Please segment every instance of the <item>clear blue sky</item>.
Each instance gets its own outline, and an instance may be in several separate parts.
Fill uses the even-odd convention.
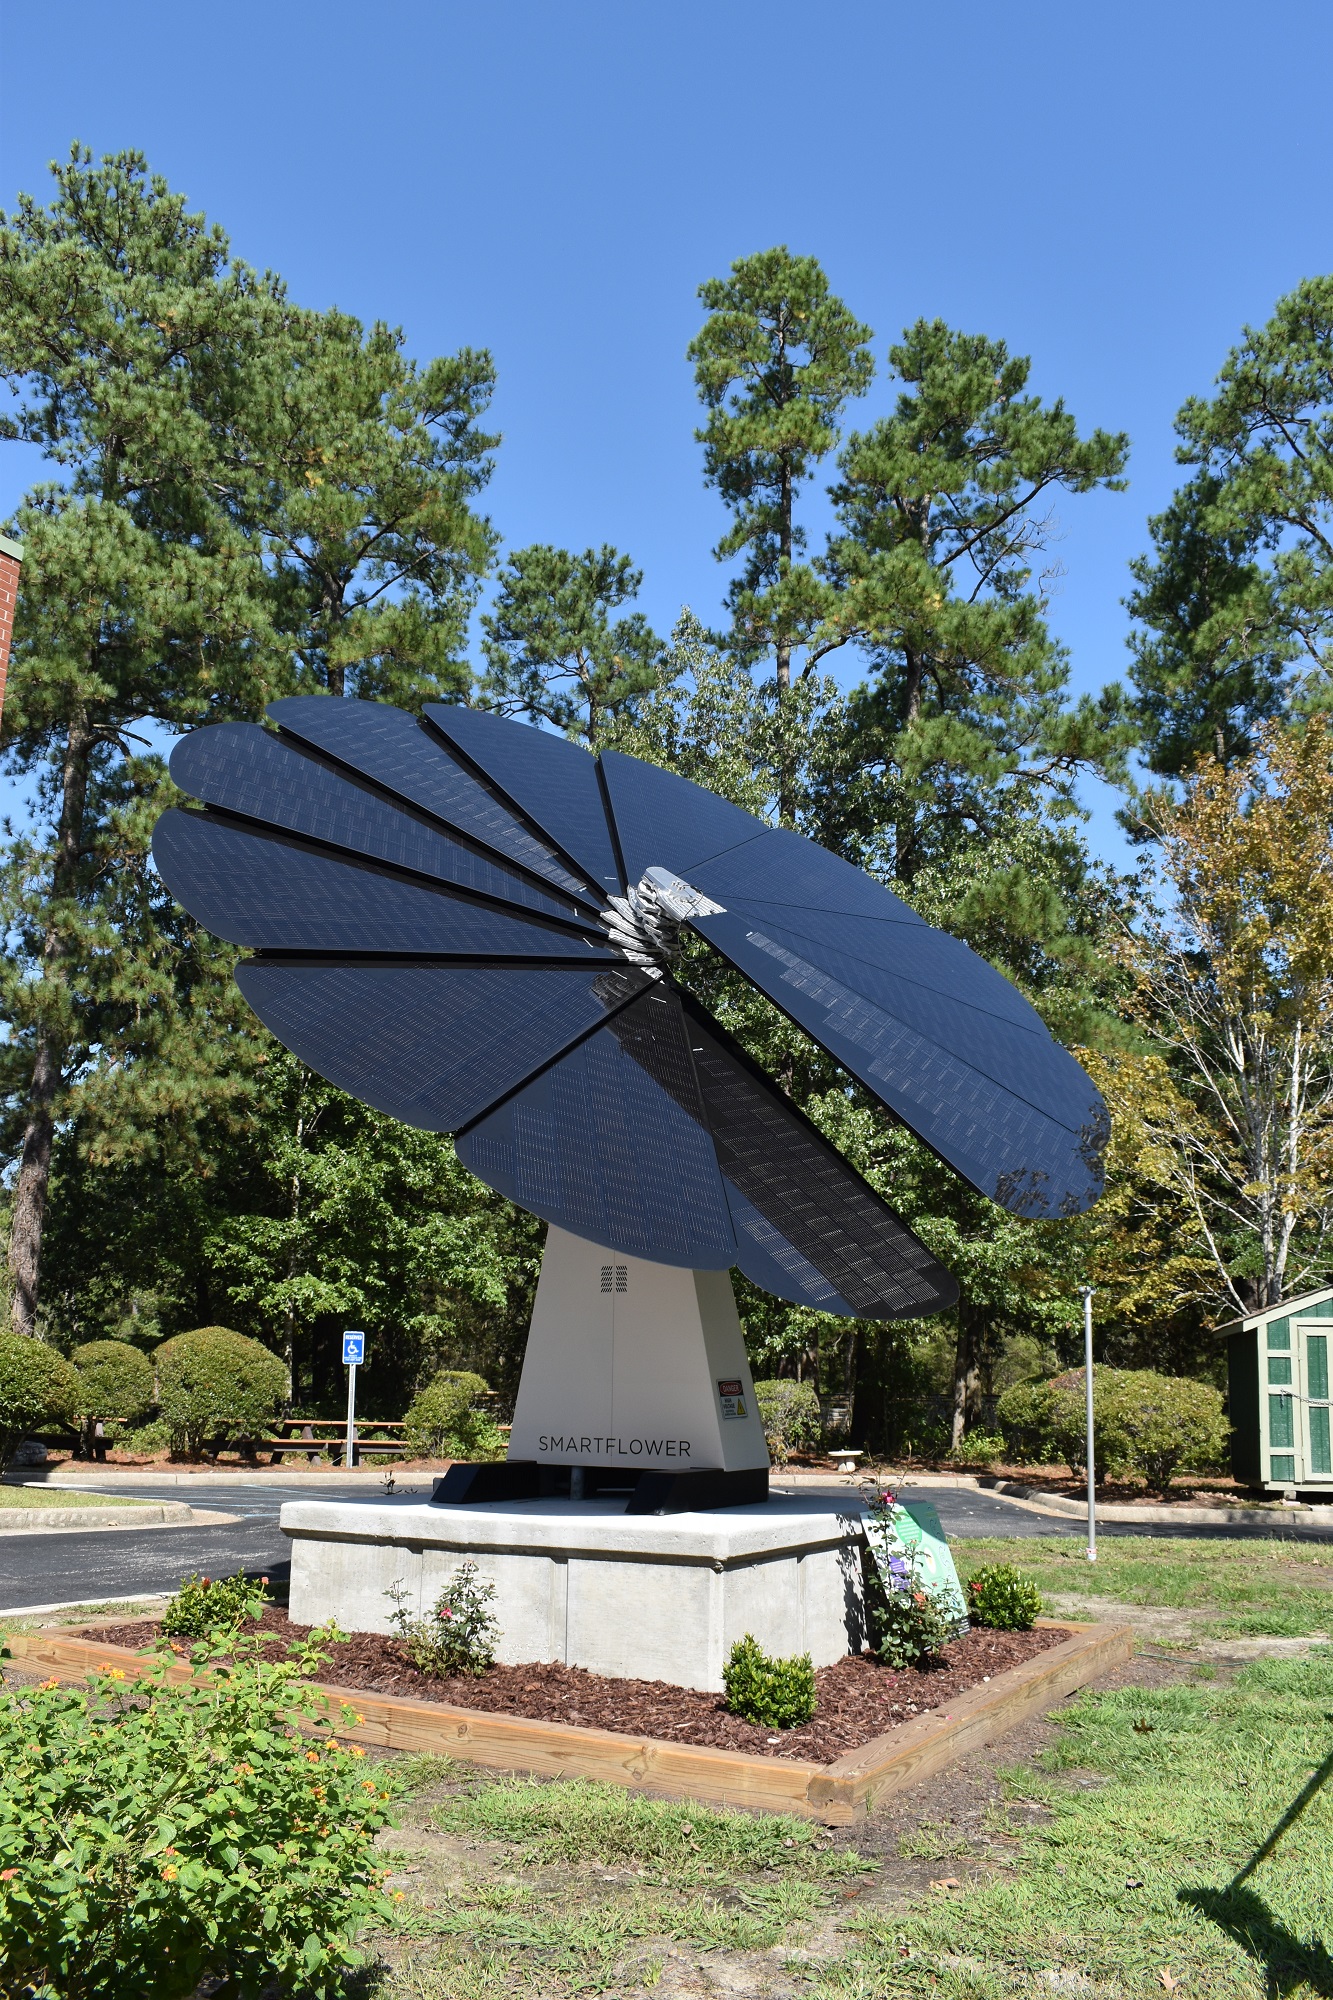
[[[1315,0],[1186,0],[908,7],[891,0],[742,0],[496,1],[481,7],[444,0],[266,0],[204,8],[170,0],[66,0],[7,13],[0,202],[46,189],[46,162],[78,136],[98,152],[133,146],[230,233],[237,254],[283,273],[297,299],[400,323],[418,357],[468,344],[489,346],[499,366],[495,424],[505,434],[488,506],[507,542],[617,543],[646,570],[642,607],[663,628],[687,601],[706,619],[717,610],[724,574],[710,557],[723,514],[702,482],[686,344],[700,322],[696,286],[740,256],[781,241],[822,259],[835,288],[875,330],[877,356],[910,319],[938,315],[1033,356],[1035,388],[1064,398],[1081,422],[1130,432],[1131,490],[1063,504],[1053,625],[1072,648],[1076,688],[1095,688],[1124,671],[1126,565],[1174,484],[1171,420],[1185,394],[1206,389],[1233,340],[1303,276],[1333,266],[1329,95],[1333,10]],[[0,516],[36,471],[31,452],[0,446]],[[1120,847],[1102,801],[1093,836],[1108,854]]]

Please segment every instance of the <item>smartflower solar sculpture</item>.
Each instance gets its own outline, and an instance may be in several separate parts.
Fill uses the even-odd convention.
[[[354,1097],[417,1128],[453,1134],[459,1158],[479,1178],[550,1225],[506,1465],[454,1469],[438,1497],[478,1500],[632,1486],[631,1511],[734,1504],[766,1494],[768,1462],[728,1274],[732,1265],[774,1296],[832,1314],[891,1320],[936,1313],[955,1302],[957,1285],[911,1231],[672,975],[683,932],[693,932],[757,987],[973,1187],[1025,1218],[1074,1214],[1097,1200],[1108,1119],[1096,1089],[1010,982],[878,882],[795,832],[773,828],[682,777],[615,751],[596,757],[557,735],[474,708],[429,704],[421,721],[388,705],[316,695],[272,703],[273,725],[212,725],[181,741],[170,760],[173,780],[204,807],[166,811],[154,831],[154,860],[175,897],[208,930],[253,952],[235,974],[250,1007],[289,1050]]]

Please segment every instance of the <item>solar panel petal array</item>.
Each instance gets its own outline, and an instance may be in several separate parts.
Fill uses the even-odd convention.
[[[940,1311],[958,1296],[952,1279],[882,1199],[671,977],[672,940],[685,920],[971,1182],[1018,1214],[1069,1213],[1096,1200],[1107,1120],[1094,1087],[1010,982],[863,872],[788,830],[775,829],[675,774],[610,751],[597,760],[562,738],[477,710],[431,704],[424,722],[381,704],[297,696],[269,708],[281,734],[241,723],[203,729],[177,747],[171,773],[206,809],[167,812],[154,832],[154,858],[173,892],[208,929],[258,952],[236,974],[245,998],[283,1043],[343,1089],[413,1126],[455,1134],[461,1160],[502,1193],[561,1227],[626,1254],[703,1270],[735,1265],[776,1295],[845,1316],[904,1317]]]

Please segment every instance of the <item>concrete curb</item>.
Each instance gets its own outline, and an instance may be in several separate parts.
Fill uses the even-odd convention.
[[[146,1502],[136,1505],[125,1504],[74,1508],[41,1507],[0,1510],[0,1537],[19,1534],[80,1532],[89,1530],[134,1529],[218,1525],[233,1522],[238,1516],[214,1510],[197,1510],[181,1502]]]

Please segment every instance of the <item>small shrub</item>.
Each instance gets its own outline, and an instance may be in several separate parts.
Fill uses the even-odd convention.
[[[272,1422],[287,1393],[287,1373],[280,1359],[259,1342],[222,1327],[205,1327],[173,1337],[156,1349],[161,1414],[171,1430],[173,1444],[197,1455],[210,1446],[216,1451],[231,1438],[260,1436]]]
[[[213,1579],[195,1574],[186,1579],[166,1607],[161,1622],[162,1635],[169,1638],[205,1639],[217,1629],[235,1629],[244,1619],[260,1617],[269,1598],[266,1577],[256,1583],[239,1571],[230,1578]]]
[[[1007,1452],[1004,1435],[975,1431],[966,1435],[958,1445],[951,1447],[948,1455],[951,1462],[962,1467],[977,1466],[988,1469],[1001,1461]]]
[[[400,1580],[387,1593],[395,1607],[389,1619],[402,1641],[409,1660],[423,1673],[438,1676],[465,1674],[480,1676],[493,1664],[501,1630],[491,1608],[495,1595],[495,1584],[481,1577],[476,1563],[467,1560],[453,1573],[428,1616],[421,1618],[407,1609],[407,1588]]]
[[[80,1386],[77,1370],[62,1356],[38,1338],[6,1332],[0,1334],[0,1471],[7,1464],[17,1446],[30,1431],[51,1424],[72,1421],[78,1413]]]
[[[441,1370],[419,1393],[405,1414],[403,1434],[408,1456],[421,1458],[490,1459],[504,1457],[505,1438],[489,1413],[474,1408],[479,1398],[490,1394],[487,1382],[474,1372]]]
[[[130,1683],[121,1669],[102,1669],[86,1687],[40,1686],[0,1690],[0,1991],[66,2000],[185,2000],[207,1981],[241,1997],[269,1991],[325,1997],[345,1992],[344,1973],[364,1961],[353,1943],[359,1929],[391,1918],[374,1843],[387,1818],[386,1793],[366,1772],[364,1753],[328,1735],[298,1732],[295,1715],[327,1731],[325,1708],[304,1683],[323,1659],[307,1647],[280,1661],[265,1661],[241,1640],[230,1662],[201,1647],[194,1657],[209,1673],[175,1686],[156,1667]]]
[[[1040,1592],[1034,1580],[1025,1572],[1010,1564],[986,1565],[975,1572],[965,1587],[970,1616],[976,1623],[998,1630],[1017,1631],[1030,1629],[1044,1608]]]
[[[775,1465],[786,1464],[795,1450],[817,1446],[821,1436],[822,1420],[818,1397],[813,1383],[786,1378],[777,1378],[754,1383],[756,1403],[770,1457]]]
[[[788,1729],[808,1722],[816,1711],[816,1691],[812,1660],[809,1654],[782,1659],[767,1656],[748,1632],[732,1649],[723,1673],[725,1707],[750,1722],[771,1728]]]
[[[126,1448],[133,1454],[144,1456],[156,1455],[170,1450],[172,1442],[172,1430],[170,1424],[160,1417],[142,1425],[131,1429],[125,1439]]]

